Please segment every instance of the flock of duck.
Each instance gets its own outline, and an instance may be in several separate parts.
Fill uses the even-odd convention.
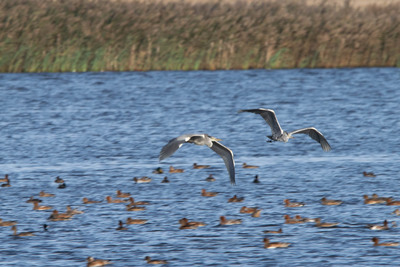
[[[185,134],[171,140],[162,148],[159,157],[160,161],[172,155],[185,143],[192,143],[198,145],[206,145],[223,158],[229,174],[231,184],[235,184],[235,164],[232,151],[220,143],[220,139],[204,134]],[[286,142],[296,134],[300,133],[306,134],[319,143],[324,151],[329,151],[331,147],[323,135],[313,127],[305,128],[289,132],[283,131],[279,124],[274,111],[270,109],[250,109],[239,111],[260,114],[271,128],[272,135],[267,136],[270,140]],[[62,213],[50,206],[41,205],[42,198],[52,197],[56,195],[41,191],[38,199],[32,196],[25,202],[33,204],[33,211],[53,210],[47,220],[54,221],[61,221],[70,220],[75,216],[84,212],[67,206],[66,212]],[[107,196],[105,202],[125,204],[127,211],[139,211],[146,210],[146,205],[152,204],[147,201],[136,201],[130,193],[117,190],[115,197]],[[284,215],[283,224],[290,224],[315,223],[316,227],[328,228],[338,226],[339,222],[324,222],[319,218],[307,218],[297,215],[292,218],[288,215]],[[400,202],[388,197],[382,197],[375,194],[371,196],[363,195],[364,203],[368,205],[383,204],[394,206],[400,206]],[[145,219],[133,219],[129,216],[125,221],[119,220],[116,231],[129,230],[128,225],[145,224],[149,221]],[[196,229],[207,224],[200,221],[191,221],[185,217],[178,221],[179,229],[183,230],[190,229]],[[4,221],[0,218],[0,226],[10,226],[14,236],[21,237],[34,236],[35,232],[17,232],[17,221]],[[263,240],[264,248],[269,249],[290,247],[291,243],[283,242],[272,242],[266,236]],[[112,264],[111,260],[96,259],[90,256],[86,258],[88,267]],[[257,207],[251,207],[243,206],[238,212],[247,213],[256,218],[260,216],[262,210]],[[229,219],[224,216],[220,216],[219,225],[233,225],[242,223],[242,219]],[[307,204],[301,202],[295,202],[285,198],[283,207],[290,208],[301,208]],[[324,197],[320,201],[321,205],[335,206],[343,204],[342,200],[328,199]],[[372,237],[373,246],[399,246],[398,242],[386,242],[380,243],[378,237]],[[386,230],[390,228],[388,221],[384,220],[382,225],[366,225],[371,230]],[[148,183],[153,182],[151,178],[145,176],[132,178],[135,183]],[[149,264],[167,264],[167,260],[155,260],[146,255],[144,260]],[[0,179],[1,187],[11,187],[10,179],[6,173],[4,179]],[[201,196],[206,197],[214,197],[219,194],[202,189]],[[228,199],[229,203],[245,201],[243,197],[235,195]],[[264,234],[273,235],[283,233],[282,227],[276,230],[265,230]],[[54,182],[59,184],[58,188],[66,188],[66,182],[58,176]],[[83,198],[82,203],[86,205],[100,203],[100,201]],[[210,165],[199,165],[195,162],[192,169],[203,169],[210,168]],[[170,166],[169,173],[183,173],[184,169],[178,169]],[[242,167],[246,169],[257,169],[258,166],[243,163]],[[160,166],[152,172],[160,175],[165,173]],[[215,181],[215,177],[211,175],[204,180],[210,182]],[[375,177],[375,174],[364,172],[363,175],[367,177]],[[253,183],[260,183],[258,175],[256,175]],[[168,177],[164,177],[161,183],[169,183]],[[47,231],[49,225],[43,224],[43,230]],[[393,213],[400,216],[400,210],[396,209]]]
[[[51,214],[47,219],[51,221],[60,221],[71,220],[73,216],[84,213],[83,211],[66,206],[66,213],[61,213],[50,206],[41,205],[42,198],[55,197],[55,194],[40,191],[38,199],[32,196],[25,202],[33,204],[33,210],[41,211],[48,210],[52,210]],[[117,190],[114,198],[107,195],[105,199],[107,203],[117,203],[126,204],[126,211],[141,211],[146,209],[146,205],[152,204],[147,201],[135,201],[131,194]],[[314,223],[316,227],[325,228],[337,227],[339,222],[324,222],[319,218],[305,218],[299,215],[292,217],[287,214],[283,216],[283,224],[293,224]],[[381,197],[376,194],[372,194],[371,196],[363,195],[364,204],[370,205],[379,204],[385,204],[389,206],[400,206],[400,201],[394,200],[390,197]],[[0,226],[10,226],[14,236],[21,237],[34,236],[35,232],[17,232],[17,221],[4,221],[0,218]],[[149,221],[146,219],[133,219],[129,216],[125,221],[119,220],[116,230],[121,231],[128,230],[127,225],[145,224]],[[207,225],[205,222],[197,221],[191,221],[187,218],[183,218],[178,221],[180,230],[193,229]],[[285,242],[271,242],[269,237],[263,238],[264,248],[269,249],[290,247],[291,243]],[[257,207],[252,207],[242,206],[238,212],[250,215],[256,218],[260,216],[262,210]],[[110,260],[96,259],[90,256],[87,259],[87,266],[102,266],[113,263]],[[388,221],[384,220],[382,224],[376,224],[366,225],[370,230],[381,231],[390,229]],[[299,208],[303,207],[307,204],[303,202],[296,202],[289,199],[284,199],[283,203],[285,208]],[[342,205],[344,201],[333,199],[328,199],[324,197],[320,199],[320,205],[335,206]],[[219,225],[234,225],[243,223],[241,219],[228,219],[224,216],[220,216],[220,220]],[[372,237],[373,246],[398,246],[399,242],[379,242],[378,237]],[[243,202],[246,198],[235,195],[228,199],[227,203],[238,203]],[[167,260],[154,260],[147,256],[144,258],[148,264],[167,264]],[[153,180],[147,176],[139,178],[134,177],[135,183],[149,183]],[[214,197],[219,194],[216,192],[210,192],[203,188],[200,194],[204,197]],[[278,235],[283,233],[282,227],[276,230],[265,230],[264,233],[270,235]],[[91,200],[87,198],[82,199],[83,204],[94,204],[103,202],[96,200]],[[198,165],[194,162],[193,169],[201,169],[210,168],[210,165]],[[172,173],[183,173],[184,169],[176,169],[171,166],[169,172]],[[243,163],[242,168],[256,169],[258,166]],[[6,174],[0,181],[10,186],[8,175]],[[162,174],[165,173],[161,168],[157,168],[153,173]],[[375,173],[362,173],[367,177],[376,177]],[[258,175],[256,175],[253,183],[260,183]],[[64,183],[58,176],[54,182],[59,183]],[[393,214],[400,216],[400,210],[396,209]],[[43,228],[47,232],[48,225],[44,223]],[[211,175],[205,179],[210,182],[216,181],[208,179],[213,176]],[[392,221],[392,227],[396,227],[396,223]],[[165,182],[166,177],[160,182]]]
[[[198,145],[206,145],[222,157],[230,176],[230,180],[231,184],[235,184],[235,163],[233,157],[233,153],[230,149],[218,142],[221,139],[205,134],[185,134],[170,140],[162,149],[159,158],[160,161],[172,155],[185,143],[192,143]],[[287,142],[292,138],[294,134],[305,134],[319,143],[324,151],[330,151],[331,147],[323,134],[313,127],[309,127],[287,132],[282,129],[275,114],[274,110],[270,109],[259,108],[257,109],[248,109],[240,110],[239,113],[246,112],[258,114],[264,119],[271,129],[272,134],[266,136],[270,139],[266,142],[278,141]],[[288,215],[284,215],[285,224],[294,224],[310,222],[314,222],[316,227],[336,227],[339,223],[322,222],[320,218],[302,218],[299,214],[292,218]],[[392,198],[379,197],[374,193],[371,198],[364,194],[364,204],[373,204],[400,205],[400,201],[393,200]],[[282,242],[270,242],[269,238],[264,238],[264,248],[281,248],[290,246],[290,243]],[[261,210],[256,208],[250,208],[243,206],[240,210],[241,213],[251,213],[253,217],[259,217]],[[373,246],[398,246],[399,242],[389,242],[379,243],[378,237],[372,237]],[[324,197],[320,200],[322,205],[341,205],[343,201],[330,199]],[[389,230],[388,221],[384,220],[383,225],[367,225],[370,230]],[[228,220],[224,216],[220,216],[220,225],[240,224],[242,220]],[[284,199],[285,207],[291,208],[304,206],[304,203],[292,202],[288,199]],[[180,221],[182,230],[188,227],[197,227],[198,225],[194,223],[190,224],[186,220]],[[216,196],[217,192],[208,192],[203,188],[201,196],[210,197]],[[244,198],[239,198],[235,195],[227,202],[241,202]],[[365,177],[375,177],[376,175],[370,172],[362,172]],[[253,166],[243,163],[243,168],[257,168],[257,166]],[[267,231],[264,233],[282,233],[282,229],[275,231]],[[392,213],[399,215],[400,211],[397,209]],[[258,175],[253,182],[258,183]],[[170,171],[175,169],[171,166]],[[394,228],[396,223],[393,223]]]

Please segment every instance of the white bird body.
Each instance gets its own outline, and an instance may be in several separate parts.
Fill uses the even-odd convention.
[[[298,133],[306,134],[319,143],[324,151],[330,151],[331,147],[325,138],[316,128],[312,127],[304,128],[296,130],[289,132],[283,131],[279,123],[275,113],[272,109],[266,109],[261,108],[257,109],[253,109],[241,110],[238,112],[248,112],[257,114],[261,115],[271,128],[272,135],[266,136],[273,141],[288,142],[292,137],[293,139],[293,134],[300,134]]]
[[[235,184],[235,168],[234,170],[235,165],[232,151],[217,141],[221,140],[206,134],[185,134],[170,140],[167,145],[164,146],[161,151],[159,157],[160,161],[170,156],[177,150],[185,143],[192,143],[198,145],[206,145],[223,158],[228,171],[230,175],[231,184]]]

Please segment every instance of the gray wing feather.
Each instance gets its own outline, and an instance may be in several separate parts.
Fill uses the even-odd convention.
[[[227,169],[229,173],[230,177],[231,184],[235,184],[235,165],[233,157],[233,154],[231,150],[220,143],[216,141],[213,141],[213,146],[212,144],[211,149],[219,155],[221,156],[225,163]]]
[[[268,124],[270,127],[273,135],[276,134],[281,134],[284,132],[283,131],[277,119],[276,115],[274,111],[270,109],[266,109],[260,108],[258,109],[251,109],[241,110],[238,112],[249,112],[257,114],[260,114]]]
[[[187,135],[182,135],[176,138],[172,139],[162,148],[160,152],[159,159],[160,161],[170,156],[178,150],[182,145],[183,144],[187,142],[193,135],[189,134],[185,134]]]
[[[313,127],[308,127],[310,128],[305,128],[296,130],[289,133],[289,135],[294,134],[298,134],[300,133],[309,135],[310,137],[319,143],[324,151],[326,151],[326,152],[331,150],[331,147],[324,136],[318,130]]]

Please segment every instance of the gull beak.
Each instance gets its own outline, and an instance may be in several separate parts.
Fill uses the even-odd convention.
[[[207,136],[213,141],[221,141],[222,139],[217,138],[213,136]]]

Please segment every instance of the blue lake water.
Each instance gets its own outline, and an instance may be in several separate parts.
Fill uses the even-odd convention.
[[[392,213],[397,206],[364,205],[362,195],[375,193],[399,199],[400,138],[398,133],[400,126],[400,71],[394,68],[359,69],[163,72],[0,74],[0,177],[9,173],[12,187],[0,187],[0,219],[18,221],[18,231],[35,231],[35,237],[13,237],[10,227],[0,227],[0,266],[85,266],[87,256],[112,260],[115,266],[144,266],[146,256],[169,261],[169,266],[339,266],[348,265],[367,266],[400,265],[400,248],[373,247],[371,238],[375,236],[384,241],[400,241],[400,227],[384,231],[371,231],[366,224],[381,224],[386,219],[400,224],[400,218]],[[222,139],[221,143],[233,150],[236,163],[236,186],[230,186],[228,174],[222,159],[209,148],[185,144],[171,157],[160,163],[157,154],[169,140],[182,134],[203,132]],[[305,135],[298,135],[287,143],[266,143],[270,130],[259,114],[237,113],[238,109],[259,108],[273,108],[283,129],[289,131],[313,125],[324,134],[332,147],[331,152],[323,152],[320,145]],[[35,211],[26,200],[31,196],[37,197],[41,190],[56,194],[51,198],[42,198],[42,205],[49,205],[63,213],[68,204],[85,212],[68,221],[55,222],[47,220],[52,211]],[[117,190],[131,193],[136,200],[152,202],[145,211],[127,211],[124,204],[107,204],[104,198],[109,195],[115,198]],[[341,223],[335,228],[320,229],[312,223],[290,225],[284,223],[284,214],[320,218],[324,221]],[[178,220],[184,217],[198,221],[204,221],[207,225],[194,230],[179,230]],[[128,231],[116,231],[119,219],[125,221],[128,217],[149,219],[145,225],[128,225]],[[268,250],[263,248],[263,237],[292,244],[288,249]],[[261,217],[255,218],[238,212],[242,206],[262,208]],[[230,219],[242,219],[242,225],[218,226],[221,214]],[[344,203],[338,206],[321,206],[320,199],[324,197],[340,200]],[[284,208],[283,199],[307,203],[302,208]],[[132,177],[151,176],[152,182],[145,184],[135,184]],[[216,197],[206,198],[199,195],[202,188],[220,193]],[[62,177],[68,186],[59,190],[54,180],[56,176]],[[168,174],[169,165],[185,169],[184,173]],[[193,163],[212,165],[210,169],[196,170],[191,168]],[[99,204],[83,205],[82,197],[103,201]],[[241,203],[226,203],[235,194],[246,199]],[[263,230],[276,230],[280,228],[284,231],[279,235],[264,234]],[[242,169],[243,162],[259,166],[259,169]],[[378,177],[363,177],[362,171],[373,171]],[[152,174],[156,167],[164,168],[166,174]],[[215,182],[204,181],[209,174],[214,174]],[[170,184],[160,183],[164,176],[169,176]],[[257,173],[261,184],[251,183]],[[49,231],[43,231],[42,224],[49,224]]]

